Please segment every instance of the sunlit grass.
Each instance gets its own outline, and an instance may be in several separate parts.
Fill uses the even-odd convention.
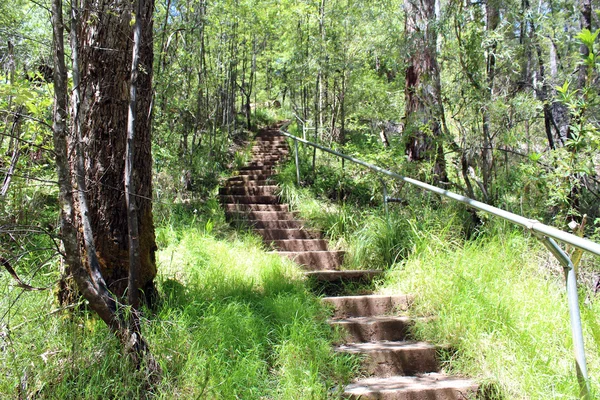
[[[451,347],[453,355],[445,365],[449,370],[476,377],[482,382],[497,388],[505,399],[571,399],[577,397],[578,391],[566,296],[562,277],[543,267],[551,261],[535,242],[525,239],[521,233],[496,235],[464,243],[450,240],[449,236],[427,231],[419,250],[390,270],[386,282],[380,290],[385,293],[411,292],[416,295],[413,315],[432,316],[427,322],[416,325],[415,334],[420,338]],[[593,326],[584,323],[586,329],[587,351],[593,386],[598,388],[598,377],[595,372],[600,366]],[[599,309],[596,301],[582,307],[589,318],[593,309]],[[598,314],[590,318],[598,325]]]
[[[155,312],[145,311],[142,330],[163,371],[163,379],[158,386],[145,391],[143,371],[135,372],[121,353],[121,347],[102,323],[86,312],[48,316],[26,325],[12,337],[3,341],[4,350],[0,356],[0,398],[17,398],[20,392],[25,397],[61,399],[138,398],[145,396],[162,399],[321,399],[336,397],[334,391],[350,378],[356,365],[352,358],[334,354],[331,343],[334,334],[327,323],[328,314],[318,299],[306,289],[300,272],[291,262],[264,251],[258,239],[251,234],[217,231],[204,221],[195,224],[189,221],[181,226],[163,226],[156,230],[162,248],[158,253],[160,303]],[[32,307],[53,304],[50,293],[35,297],[23,297]]]
[[[416,296],[413,316],[428,316],[414,327],[414,336],[446,347],[443,366],[449,372],[473,376],[484,388],[491,399],[575,399],[579,395],[564,279],[561,268],[542,246],[517,228],[484,215],[478,215],[479,223],[463,207],[413,191],[404,190],[401,196],[406,204],[391,204],[388,217],[382,207],[368,202],[340,204],[323,197],[319,181],[301,188],[295,187],[295,167],[291,162],[282,168],[283,195],[301,215],[326,232],[332,241],[346,250],[346,268],[381,268],[387,270],[386,277],[377,290],[382,293],[409,293]],[[600,301],[582,285],[580,298],[591,387],[597,393],[599,387],[600,347]],[[301,173],[310,178],[309,161],[301,161]],[[374,178],[370,184],[374,187],[377,183]],[[320,178],[328,183],[330,178]]]

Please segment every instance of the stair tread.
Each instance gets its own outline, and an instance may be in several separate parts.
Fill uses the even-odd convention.
[[[272,195],[220,195],[221,199],[224,204],[278,204],[279,200],[278,196]]]
[[[333,299],[342,300],[350,300],[373,299],[403,299],[411,296],[407,294],[396,294],[392,295],[380,294],[369,294],[367,295],[359,295],[343,296],[339,296],[323,297],[324,302],[325,301]],[[373,271],[378,271],[383,272],[378,270],[370,270]]]
[[[378,352],[397,351],[421,349],[424,350],[436,350],[437,347],[427,342],[411,341],[375,341],[377,342],[354,343],[348,343],[337,346],[336,350],[351,353],[365,353]]]
[[[384,272],[381,270],[340,270],[336,271],[307,271],[303,274],[308,277],[314,277],[323,280],[333,281],[333,280],[372,277],[382,274]]]
[[[267,244],[272,246],[275,250],[282,251],[298,251],[321,250],[328,250],[328,242],[323,239],[281,239],[279,240],[266,240]]]
[[[390,393],[394,393],[398,394],[401,392],[409,393],[419,391],[425,391],[451,389],[463,391],[477,391],[477,384],[472,380],[467,378],[456,376],[450,376],[440,373],[429,373],[413,376],[394,376],[383,378],[377,377],[363,378],[345,387],[345,394],[357,396],[368,396],[377,393],[383,394]],[[435,399],[435,397],[430,398]]]
[[[332,297],[324,297],[322,301],[334,307],[334,316],[337,318],[342,318],[382,316],[388,316],[395,314],[399,311],[406,311],[410,306],[414,296],[404,294],[392,295],[371,294],[367,295],[342,296]]]
[[[261,236],[266,240],[270,240],[291,239],[299,239],[318,238],[320,235],[320,232],[304,228],[295,228],[291,229],[279,228],[267,228],[265,229],[255,229],[254,231]]]
[[[316,253],[314,254],[333,253],[339,254],[340,253],[345,253],[345,251],[333,250],[311,250],[303,251],[305,250],[295,251],[274,250],[270,252],[288,254],[290,253],[299,254]]]
[[[352,323],[367,324],[373,324],[382,322],[393,321],[405,321],[409,322],[415,320],[415,318],[406,316],[396,315],[376,315],[372,316],[361,316],[353,317],[335,318],[331,318],[328,323],[337,324],[348,324]]]
[[[342,251],[318,250],[313,251],[273,251],[270,253],[275,253],[289,258],[301,265],[307,270],[338,270],[343,261],[343,257],[346,253]]]
[[[224,207],[231,209],[226,212],[237,212],[260,211],[267,211],[284,212],[288,212],[289,208],[287,204],[273,204],[269,203],[265,204],[256,203],[252,204],[228,203],[224,203]]]

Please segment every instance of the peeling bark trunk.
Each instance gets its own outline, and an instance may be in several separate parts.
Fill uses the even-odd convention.
[[[89,205],[89,214],[100,270],[110,291],[122,297],[128,284],[129,258],[127,211],[123,188],[124,177],[127,116],[132,48],[130,20],[132,2],[124,0],[78,0],[80,16],[72,28],[76,30],[77,41],[74,45],[79,54],[81,80],[78,86],[81,96],[79,100],[73,99],[79,121],[82,153],[88,197],[93,200]],[[150,109],[152,96],[152,22],[153,0],[148,0],[138,16],[142,22],[138,91],[135,154],[134,163],[136,167],[133,179],[137,192],[138,217],[141,267],[140,274],[140,286],[148,300],[155,294],[153,280],[156,274],[156,266],[154,254],[156,248],[151,203],[151,145],[150,141],[151,119]],[[72,169],[76,162],[72,157],[71,161]]]
[[[117,300],[109,290],[101,273],[95,253],[94,237],[84,228],[89,228],[89,214],[86,209],[87,205],[87,190],[78,190],[80,204],[76,207],[76,200],[73,195],[76,191],[73,186],[74,178],[69,159],[69,129],[67,125],[67,72],[64,60],[64,43],[63,38],[64,26],[62,18],[62,0],[54,0],[52,4],[52,17],[54,50],[54,87],[53,140],[55,149],[59,194],[61,234],[68,274],[75,282],[79,291],[88,302],[91,309],[95,311],[122,343],[127,353],[138,368],[145,362],[148,384],[156,383],[160,378],[160,368],[149,351],[147,344],[140,334],[138,325],[134,323],[135,320],[121,312]],[[82,250],[78,232],[80,224],[84,226],[83,237],[84,246]],[[81,174],[82,162],[77,164],[75,173]],[[71,140],[77,150],[80,142]]]
[[[136,106],[137,102],[137,88],[139,76],[139,55],[141,44],[141,35],[142,25],[148,22],[143,20],[142,16],[145,5],[145,0],[137,0],[136,19],[134,28],[131,70],[130,94],[127,125],[127,136],[125,158],[124,187],[127,211],[129,254],[128,297],[128,302],[133,308],[137,310],[139,306],[139,295],[140,283],[139,278],[141,273],[140,252],[136,189],[134,175],[135,164],[134,164],[135,131],[137,120]],[[139,331],[139,322],[136,314],[134,313],[133,318]]]
[[[434,185],[448,182],[443,149],[441,119],[443,112],[441,101],[441,88],[439,70],[436,55],[436,49],[437,37],[432,25],[435,20],[435,0],[404,0],[405,20],[405,33],[410,44],[408,66],[406,73],[405,95],[406,101],[405,118],[407,135],[405,149],[410,161],[434,161],[433,176]]]
[[[551,40],[550,47],[550,79],[549,86],[551,91],[549,95],[553,100],[549,107],[549,114],[546,119],[553,129],[554,135],[560,145],[564,146],[569,133],[570,116],[567,107],[561,102],[556,100],[556,90],[553,88],[558,85],[558,56],[556,46],[553,40]]]

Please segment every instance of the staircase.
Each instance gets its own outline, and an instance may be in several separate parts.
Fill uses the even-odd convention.
[[[371,294],[356,296],[333,296],[322,298],[334,311],[330,324],[342,330],[344,337],[335,349],[340,352],[362,355],[364,361],[362,371],[365,378],[359,379],[344,388],[344,397],[350,399],[406,400],[454,400],[476,398],[478,387],[473,381],[458,377],[447,376],[440,372],[439,350],[431,344],[409,340],[408,329],[415,320],[402,315],[410,308],[412,297],[407,295],[396,295],[392,296]],[[361,282],[368,283],[381,274],[379,270],[340,270],[345,252],[329,250],[327,241],[323,239],[321,233],[307,228],[289,208],[288,204],[281,204],[276,194],[277,187],[272,180],[276,164],[288,155],[289,150],[284,136],[280,135],[277,128],[269,128],[258,132],[252,151],[253,157],[249,164],[240,170],[238,175],[229,179],[219,192],[227,216],[231,223],[252,228],[276,252],[293,260],[302,266],[307,277],[321,287],[321,292],[336,293],[338,288],[349,282]]]

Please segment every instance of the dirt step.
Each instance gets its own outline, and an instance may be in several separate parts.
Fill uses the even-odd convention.
[[[268,186],[273,184],[273,181],[269,180],[245,180],[247,181],[241,180],[229,180],[224,184],[228,187],[239,187],[237,186],[253,187]]]
[[[264,160],[262,159],[258,158],[251,161],[246,165],[249,167],[270,167],[272,168],[277,166],[280,162],[280,160]]]
[[[265,166],[271,167],[275,166],[279,161],[280,160],[268,160],[256,159],[247,164],[247,167],[267,167]]]
[[[262,181],[273,182],[273,178],[269,175],[257,174],[249,174],[245,175],[239,175],[228,178],[227,182],[251,182]]]
[[[244,167],[243,167],[239,170],[240,174],[244,171],[252,171],[254,175],[255,174],[261,174],[259,173],[266,174],[271,174],[275,171],[274,170],[271,166],[246,166]]]
[[[275,154],[271,153],[254,153],[251,162],[271,162],[276,163],[281,161],[283,157],[280,155]]]
[[[239,211],[235,212],[227,212],[233,219],[244,219],[256,221],[266,221],[289,220],[294,220],[295,214],[291,212],[275,211]]]
[[[259,139],[261,140],[256,140],[252,148],[258,147],[267,148],[272,148],[289,149],[289,147],[286,141],[285,140],[277,139]]]
[[[251,220],[245,219],[243,220],[232,220],[231,223],[238,226],[246,226],[258,229],[299,229],[303,226],[302,222],[294,220]]]
[[[303,274],[309,278],[327,282],[344,282],[365,281],[369,281],[383,274],[383,271],[379,270],[341,270],[337,271],[308,271]]]
[[[285,142],[286,140],[285,136],[275,133],[260,133],[255,136],[255,140],[258,141],[274,141]]]
[[[255,155],[276,156],[284,157],[288,155],[290,151],[289,147],[285,144],[268,144],[262,143],[262,144],[251,147],[251,154],[255,156]]]
[[[278,204],[279,200],[278,196],[270,195],[220,195],[221,203],[232,204]]]
[[[302,251],[298,252],[286,251],[276,251],[281,255],[285,256],[309,270],[336,270],[341,266],[345,252],[341,251]]]
[[[396,375],[414,375],[423,373],[438,372],[440,367],[436,346],[423,342],[401,341],[403,342],[385,341],[380,341],[371,343],[356,343],[346,344],[336,347],[336,351],[355,354],[362,354],[366,356],[363,365],[363,371],[368,374],[382,377],[386,377]]]
[[[281,149],[263,149],[259,150],[253,150],[251,154],[252,156],[252,160],[282,160],[287,158],[289,152]]]
[[[289,212],[289,206],[286,204],[224,204],[225,211],[230,213],[237,212],[265,211],[285,212]]]
[[[296,239],[317,239],[321,238],[321,234],[318,232],[306,229],[256,229],[255,232],[261,236],[267,241],[275,240]]]
[[[289,147],[285,144],[266,144],[265,143],[251,147],[251,155],[277,156],[284,157],[288,155],[290,151]]]
[[[399,295],[373,295],[351,296],[326,297],[322,299],[323,302],[334,307],[334,318],[365,317],[390,314],[408,310],[413,300],[413,296],[401,294]]]
[[[259,186],[253,187],[239,186],[235,186],[223,187],[219,188],[219,194],[222,195],[274,195],[278,189],[278,185],[270,185],[266,186]]]
[[[309,251],[324,250],[328,250],[327,241],[322,239],[290,239],[286,240],[274,240],[269,242],[268,244],[281,251]]]
[[[448,376],[438,373],[433,373],[416,376],[394,376],[386,378],[368,378],[359,380],[345,387],[344,398],[359,400],[463,400],[475,397],[478,387],[473,381],[465,378]]]
[[[414,323],[414,319],[403,316],[372,316],[368,317],[358,317],[342,319],[333,319],[329,321],[330,325],[341,328],[344,332],[344,343],[355,343],[385,341],[401,341],[406,340],[409,333],[409,327]]]
[[[265,179],[270,177],[274,175],[274,170],[270,170],[266,169],[268,170],[242,170],[238,171],[239,176],[247,175],[250,176],[258,176],[263,177],[260,179]]]
[[[265,143],[265,142],[253,146],[251,147],[251,151],[274,151],[289,152],[289,147],[285,144],[277,144]]]

